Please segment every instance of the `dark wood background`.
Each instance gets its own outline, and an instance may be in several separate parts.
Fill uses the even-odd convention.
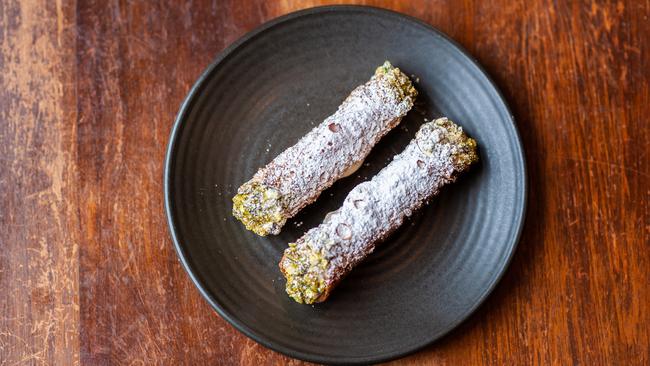
[[[215,314],[197,292],[177,260],[166,227],[162,198],[162,163],[170,128],[179,104],[196,78],[220,50],[257,25],[280,15],[328,1],[203,0],[166,2],[113,0],[0,0],[0,365],[35,364],[88,365],[211,364],[271,365],[300,364],[251,341]],[[529,211],[523,237],[509,270],[488,301],[466,322],[441,341],[396,363],[401,365],[604,364],[650,365],[650,57],[650,3],[646,1],[523,1],[368,1],[364,3],[397,10],[422,19],[457,39],[483,65],[503,91],[514,112],[525,145],[530,177]]]

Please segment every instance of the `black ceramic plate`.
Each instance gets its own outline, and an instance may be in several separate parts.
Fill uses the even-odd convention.
[[[392,359],[423,347],[454,328],[484,300],[504,272],[518,240],[525,211],[526,179],[522,148],[513,120],[501,95],[483,71],[456,43],[424,23],[397,13],[366,7],[337,6],[310,9],[278,18],[253,31],[222,52],[195,84],[182,106],[171,134],[165,169],[164,188],[168,219],[178,256],[202,294],[220,315],[248,336],[270,348],[300,359],[330,363],[366,363]],[[326,213],[339,207],[347,193],[358,183],[370,178],[407,144],[424,120],[446,115],[464,128],[480,145],[480,163],[413,217],[346,278],[326,302],[313,306],[296,304],[284,292],[285,283],[277,265],[285,246],[322,221]],[[256,171],[333,112],[354,87],[365,82],[385,59],[416,78],[419,95],[416,108],[374,148],[365,165],[352,177],[341,180],[285,226],[280,236],[262,238],[248,231],[231,216],[231,199],[238,186],[250,178]]]

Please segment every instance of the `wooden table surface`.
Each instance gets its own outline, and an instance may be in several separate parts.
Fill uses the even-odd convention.
[[[0,0],[0,365],[36,364],[87,365],[214,364],[268,365],[301,364],[252,342],[215,314],[199,294],[177,260],[166,225],[162,195],[162,163],[173,117],[193,82],[219,51],[262,22],[292,11],[325,3],[317,1],[214,0],[170,1],[165,6],[156,1]],[[366,2],[413,15],[444,31],[469,50],[495,80],[511,105],[525,145],[530,178],[529,210],[523,236],[508,272],[484,305],[454,332],[422,351],[394,363],[402,365],[490,365],[517,364],[650,365],[650,105],[650,3],[646,1],[491,0],[487,1],[395,1]]]

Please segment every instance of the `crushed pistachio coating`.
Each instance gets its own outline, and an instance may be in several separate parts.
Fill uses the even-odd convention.
[[[390,84],[394,86],[399,91],[401,100],[409,96],[414,100],[418,93],[416,89],[413,86],[411,81],[400,69],[393,66],[389,61],[385,61],[383,65],[378,67],[375,72],[376,77],[385,77],[389,80]]]
[[[429,155],[433,154],[434,145],[439,144],[449,144],[453,146],[452,160],[457,171],[464,171],[472,164],[478,161],[477,145],[476,141],[465,134],[462,128],[453,122],[446,118],[440,118],[423,125],[421,129],[417,132],[416,137],[420,150]],[[438,141],[431,139],[423,138],[423,136],[430,135],[433,129],[443,128],[446,132]]]
[[[233,215],[243,223],[247,229],[252,231],[261,236],[265,236],[271,233],[276,233],[279,229],[287,221],[283,214],[282,196],[275,189],[267,187],[256,181],[251,181],[243,185],[238,189],[238,193],[233,199]]]
[[[291,243],[285,251],[281,267],[287,280],[286,287],[286,293],[298,303],[312,304],[316,302],[326,289],[325,272],[327,268],[328,262],[323,253],[314,249],[308,244],[299,246],[295,243]]]

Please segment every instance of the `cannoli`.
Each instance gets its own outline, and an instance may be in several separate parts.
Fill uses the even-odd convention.
[[[289,244],[279,264],[281,270],[287,280],[286,291],[296,302],[309,304],[324,301],[341,279],[374,250],[375,246],[401,225],[404,219],[439,192],[441,187],[455,180],[458,174],[464,171],[478,159],[475,140],[466,136],[461,128],[445,117],[422,125],[414,140],[371,180],[361,183],[350,192],[339,209],[327,215],[323,223],[307,232],[294,243]]]
[[[233,215],[243,223],[247,229],[259,235],[278,234],[288,218],[292,217],[300,210],[317,199],[321,192],[329,187],[337,180],[353,173],[361,164],[377,141],[398,124],[403,116],[412,108],[417,92],[406,75],[386,61],[368,82],[354,89],[334,114],[327,118],[294,145],[288,148],[255,174],[252,179],[241,186],[233,200]]]

